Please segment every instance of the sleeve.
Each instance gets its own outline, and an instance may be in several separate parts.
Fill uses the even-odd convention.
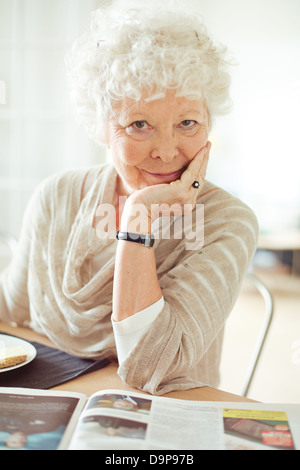
[[[49,223],[47,204],[48,193],[51,186],[51,176],[37,186],[30,199],[25,210],[19,239],[16,251],[10,264],[5,268],[0,277],[0,320],[15,323],[19,325],[28,325],[30,321],[30,306],[28,294],[28,284],[30,280],[29,268],[33,243],[38,244],[37,237],[38,230],[47,223]]]
[[[232,195],[230,204],[220,204],[208,211],[205,222],[205,242],[201,251],[183,255],[175,267],[165,271],[159,279],[164,299],[163,310],[132,350],[119,368],[119,374],[125,383],[155,395],[159,395],[177,389],[185,389],[199,386],[189,376],[189,371],[198,366],[201,360],[206,358],[217,337],[221,334],[228,316],[231,311],[239,293],[241,285],[255,251],[256,247],[258,231],[257,219],[251,210],[241,203],[232,204]]]
[[[30,254],[30,249],[33,232],[34,221],[37,208],[37,201],[39,197],[39,191],[35,191],[34,195],[31,198],[25,212],[17,248],[10,265],[5,268],[0,277],[0,320],[7,322],[14,322],[18,324],[25,324],[29,319],[29,303],[27,291],[28,273],[28,266]]]
[[[59,188],[64,186],[65,181],[73,180],[72,187],[76,196],[76,201],[74,198],[74,204],[79,207],[82,184],[86,174],[86,168],[81,171],[75,170],[69,170],[66,172],[51,175],[40,183],[33,193],[27,205],[24,215],[17,249],[9,266],[0,274],[0,320],[7,322],[11,322],[21,325],[28,325],[30,322],[30,300],[28,294],[28,286],[32,283],[31,272],[31,266],[33,265],[34,251],[39,250],[43,253],[51,225],[54,210],[53,194]]]
[[[162,296],[159,300],[150,306],[121,321],[116,322],[112,319],[113,330],[116,344],[117,353],[119,364],[122,364],[134,346],[148,330],[153,322],[164,308],[164,300]]]

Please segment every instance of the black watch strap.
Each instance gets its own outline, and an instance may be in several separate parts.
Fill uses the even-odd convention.
[[[151,247],[154,245],[155,239],[153,235],[151,234],[139,234],[127,232],[118,231],[116,234],[116,238],[119,240],[123,240],[128,241],[135,242],[147,247]]]

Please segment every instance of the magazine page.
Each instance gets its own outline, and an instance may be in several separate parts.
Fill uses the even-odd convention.
[[[154,397],[147,395],[117,390],[107,390],[93,395],[89,400],[79,420],[68,448],[74,450],[102,449],[107,450],[217,450],[281,449],[290,450],[300,449],[300,405],[282,405],[241,402],[236,403],[206,402],[192,401],[161,397]]]
[[[119,390],[106,390],[96,393],[88,400],[84,395],[76,393],[15,388],[0,388],[0,449],[11,450],[102,449],[107,450],[196,450],[200,449],[227,450],[289,450],[300,449],[300,404],[268,404],[245,402],[205,402],[181,400]]]
[[[0,388],[0,450],[56,450],[65,448],[70,439],[72,430],[75,426],[76,422],[86,402],[86,397],[80,394],[54,391],[53,392],[41,390],[17,388]]]
[[[153,400],[153,396],[119,390],[108,390],[96,393],[90,397],[83,412],[79,420],[68,448],[70,450],[124,449],[128,450],[133,449],[144,449],[146,435],[151,413],[151,408]]]
[[[245,402],[237,403],[218,403],[222,408],[222,415],[224,430],[224,448],[230,450],[300,450],[300,403],[293,404],[261,403],[249,403]]]
[[[300,405],[284,405],[252,403],[191,402],[179,400],[169,402],[155,401],[152,407],[152,414],[147,436],[149,449],[212,450],[293,450],[300,448],[299,438],[300,424]]]
[[[109,450],[128,450],[193,449],[222,449],[223,427],[220,417],[220,410],[201,403],[162,397],[155,397],[129,392],[123,392],[119,390],[109,390],[95,394],[90,398],[84,411],[81,416],[68,449],[74,450],[102,449]]]

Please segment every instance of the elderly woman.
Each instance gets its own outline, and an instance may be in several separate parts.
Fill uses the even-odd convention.
[[[118,357],[119,373],[124,382],[153,394],[160,394],[176,389],[185,389],[206,384],[217,386],[224,324],[233,306],[256,246],[257,222],[251,210],[235,197],[204,179],[211,147],[208,139],[213,117],[225,110],[228,103],[229,78],[223,50],[214,46],[205,29],[194,14],[143,6],[132,9],[123,1],[95,12],[90,30],[76,42],[66,61],[71,91],[81,123],[93,139],[109,146],[110,163],[90,168],[65,172],[49,178],[36,191],[28,207],[15,259],[2,276],[0,295],[0,319],[27,325],[49,337],[59,347],[76,356],[93,358]],[[179,221],[185,229],[178,231]]]

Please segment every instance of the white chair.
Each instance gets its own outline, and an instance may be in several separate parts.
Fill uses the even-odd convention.
[[[251,385],[253,381],[254,376],[258,363],[261,357],[262,352],[271,324],[273,317],[274,307],[274,303],[273,298],[271,293],[264,283],[253,274],[249,272],[247,275],[247,278],[260,294],[264,300],[265,305],[265,309],[263,323],[259,332],[252,355],[245,378],[241,393],[242,396],[246,397],[248,394]]]

